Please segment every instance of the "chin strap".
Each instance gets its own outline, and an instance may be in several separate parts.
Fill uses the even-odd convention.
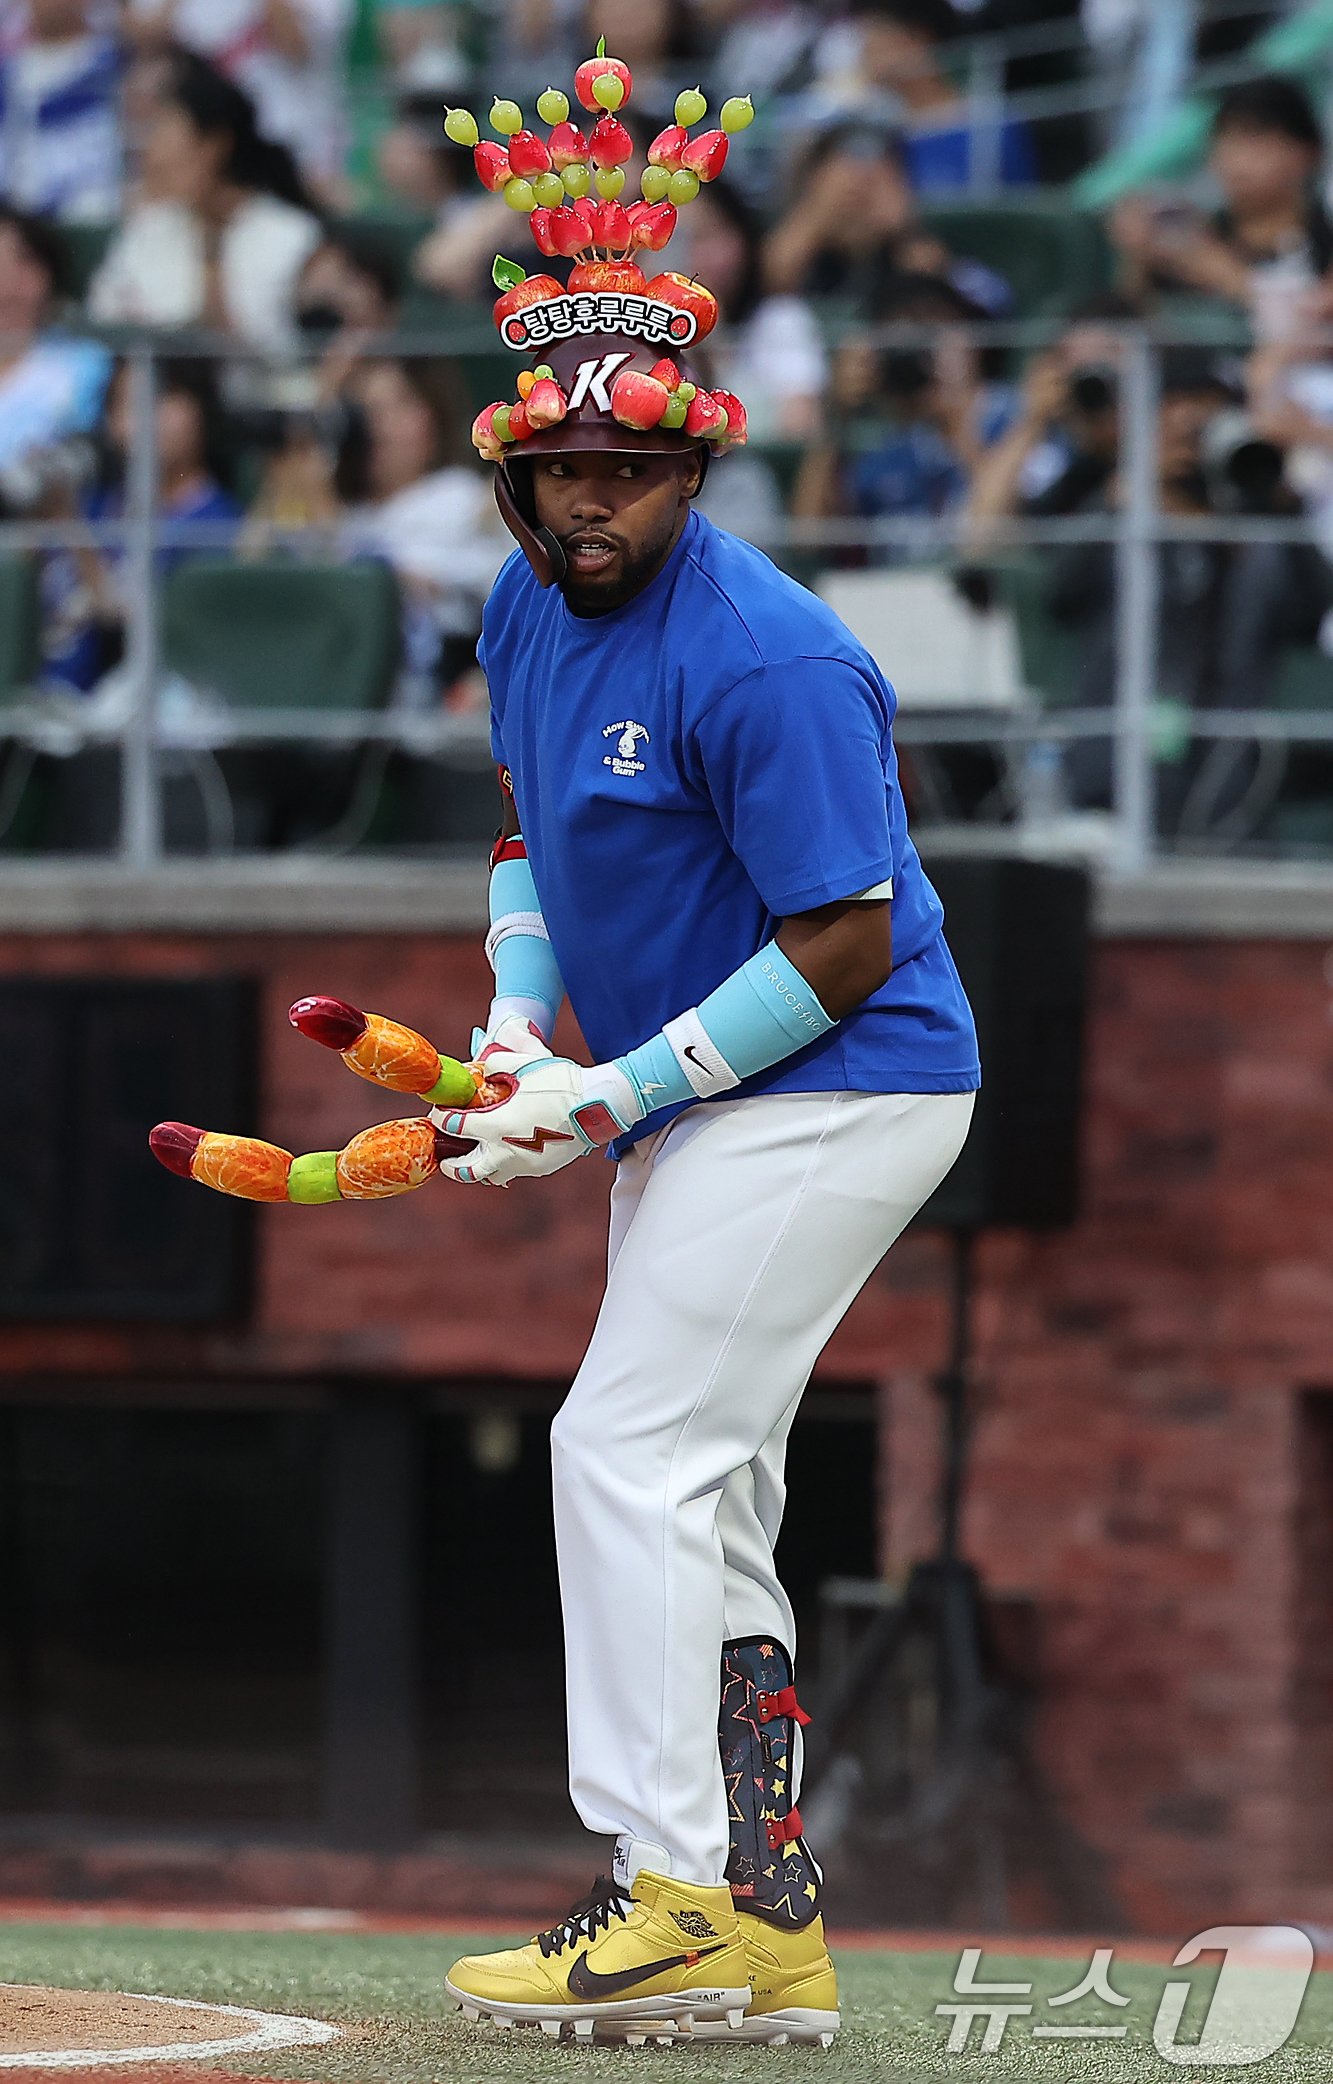
[[[523,494],[513,483],[507,462],[496,466],[494,481],[495,498],[502,520],[521,547],[540,585],[545,588],[561,583],[568,572],[564,549],[551,531],[538,525],[526,512]]]

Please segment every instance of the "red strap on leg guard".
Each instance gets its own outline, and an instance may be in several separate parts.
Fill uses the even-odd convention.
[[[766,1832],[769,1848],[775,1851],[801,1837],[803,1833],[803,1825],[799,1810],[793,1807],[783,1819],[774,1818],[766,1820]]]
[[[791,1717],[802,1727],[809,1725],[812,1718],[800,1707],[794,1685],[790,1685],[780,1691],[773,1693],[758,1691],[755,1698],[757,1719],[764,1724],[780,1716]]]

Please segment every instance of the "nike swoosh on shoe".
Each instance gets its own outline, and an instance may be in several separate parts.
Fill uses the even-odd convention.
[[[725,1949],[720,1946],[680,1953],[654,1962],[604,1974],[593,1970],[588,1966],[586,1954],[580,1956],[570,1969],[567,1982],[571,1995],[586,2002],[610,1999],[657,1975],[707,1957]]]

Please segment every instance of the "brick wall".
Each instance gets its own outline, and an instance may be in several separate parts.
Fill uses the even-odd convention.
[[[966,1519],[968,1548],[995,1586],[1037,1600],[1042,1680],[1038,1749],[1056,1788],[1109,1861],[1112,1884],[1137,1925],[1172,1933],[1223,1920],[1301,1915],[1333,1922],[1328,1813],[1333,1787],[1333,1593],[1333,1007],[1322,942],[1101,942],[1094,965],[1085,1218],[1055,1238],[991,1237],[981,1246],[975,1479]],[[162,1328],[0,1327],[0,1367],[6,1371],[236,1376],[318,1372],[564,1376],[575,1367],[597,1303],[609,1167],[589,1161],[540,1190],[506,1196],[436,1191],[381,1206],[262,1211],[258,1306],[246,1329],[197,1333]],[[417,937],[69,937],[0,939],[0,971],[174,975],[237,971],[261,978],[266,1046],[261,1131],[291,1148],[332,1148],[388,1107],[286,1027],[285,1008],[302,991],[329,990],[420,1025],[444,1046],[462,1047],[488,980],[477,943]],[[872,1282],[828,1352],[824,1377],[883,1382],[884,1559],[896,1569],[925,1543],[936,1431],[927,1380],[945,1340],[940,1243],[905,1239]]]

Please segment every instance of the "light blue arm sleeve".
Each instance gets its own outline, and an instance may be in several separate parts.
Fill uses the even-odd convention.
[[[526,857],[520,855],[497,861],[491,872],[489,900],[491,927],[485,947],[495,975],[495,994],[487,1026],[493,1031],[502,1019],[516,1016],[532,1022],[549,1040],[564,996],[564,986],[546,929],[531,869]]]
[[[825,1035],[836,1025],[804,978],[774,940],[728,977],[700,1006],[672,1021],[657,1035],[616,1062],[616,1067],[629,1081],[645,1115],[663,1107],[722,1093]]]

